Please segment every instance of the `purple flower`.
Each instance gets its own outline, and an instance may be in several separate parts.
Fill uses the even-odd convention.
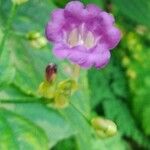
[[[105,66],[108,62],[110,57],[110,50],[114,48],[119,42],[121,37],[121,32],[114,25],[114,17],[110,14],[101,10],[100,8],[92,4],[90,4],[85,7],[81,2],[77,1],[73,1],[68,3],[64,9],[58,9],[54,10],[51,16],[51,21],[48,22],[46,29],[46,36],[49,41],[53,42],[54,45],[53,50],[54,54],[59,58],[63,59],[67,59],[74,63],[79,65],[84,68],[88,68],[92,67],[101,68]]]

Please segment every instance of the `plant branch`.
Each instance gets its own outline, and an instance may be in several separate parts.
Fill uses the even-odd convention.
[[[46,104],[50,102],[51,100],[52,102],[52,99],[38,98],[32,98],[28,97],[30,98],[16,98],[12,100],[10,99],[4,99],[0,100],[0,104],[9,104],[7,103],[12,104],[17,104],[26,103],[24,104],[28,103],[26,104],[31,103],[44,103],[42,104],[46,103]]]
[[[74,104],[70,102],[70,104],[75,110],[81,114],[90,126],[91,126],[91,122],[89,118],[78,109]]]

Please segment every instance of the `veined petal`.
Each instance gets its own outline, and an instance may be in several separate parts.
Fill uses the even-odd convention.
[[[94,66],[97,68],[103,68],[106,64],[107,66],[107,64],[109,61],[111,55],[109,50],[106,51],[100,54],[98,54],[94,56],[93,56],[92,60],[94,57]],[[100,56],[102,57],[99,57]]]
[[[110,14],[106,12],[104,12],[104,11],[100,13],[101,23],[101,25],[106,26],[112,26],[113,25],[115,20],[114,21],[114,17]]]
[[[115,27],[111,27],[106,33],[103,38],[102,40],[105,44],[106,42],[106,44],[108,48],[108,49],[112,49],[117,46],[117,45],[119,42],[121,38],[121,34],[120,30]]]
[[[88,4],[86,7],[87,11],[88,9],[89,14],[94,16],[98,16],[102,10],[97,6],[93,4]]]
[[[73,62],[79,64],[85,62],[87,58],[87,53],[85,53],[86,49],[86,48],[82,46],[79,46],[75,47],[71,49],[70,48],[70,52],[68,56],[68,59]]]
[[[66,12],[68,16],[72,15],[70,16],[77,16],[75,17],[80,16],[80,13],[84,10],[84,6],[81,2],[77,1],[73,1],[71,2],[70,2],[66,5],[65,10],[65,14]]]
[[[49,41],[55,42],[58,41],[56,42],[61,41],[61,36],[63,35],[59,34],[62,32],[60,32],[61,28],[59,25],[59,24],[53,22],[49,22],[46,27],[45,32],[45,34],[47,38]]]
[[[101,68],[106,65],[109,61],[110,56],[110,52],[107,48],[106,45],[102,44],[103,45],[98,45],[97,47],[93,48],[95,50],[91,50],[93,51],[87,55],[87,57],[86,61],[82,64],[80,65],[85,68],[90,68],[92,66],[97,68]]]
[[[53,22],[61,23],[61,24],[65,21],[64,18],[65,20],[64,15],[64,9],[57,9],[53,11],[51,15],[52,21]]]
[[[69,53],[68,47],[67,47],[64,45],[60,43],[56,43],[53,49],[53,51],[54,55],[61,59],[67,58],[67,56],[68,56],[70,52]]]

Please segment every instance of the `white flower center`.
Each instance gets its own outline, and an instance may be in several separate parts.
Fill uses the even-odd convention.
[[[81,25],[81,26],[77,28],[77,27],[74,28],[69,32],[68,33],[64,32],[64,38],[66,43],[71,47],[78,46],[78,45],[82,45],[86,47],[88,49],[94,47],[99,39],[97,38],[95,38],[95,37],[91,31],[87,31],[84,26],[84,24]]]

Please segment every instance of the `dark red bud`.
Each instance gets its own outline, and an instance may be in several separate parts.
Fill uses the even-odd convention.
[[[45,72],[46,80],[49,82],[53,81],[55,79],[57,71],[57,65],[55,64],[50,63],[46,68]]]

